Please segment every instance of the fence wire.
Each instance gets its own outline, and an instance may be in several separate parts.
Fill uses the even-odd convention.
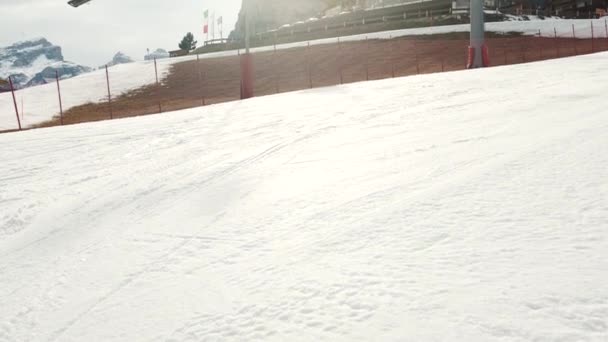
[[[239,51],[233,54],[225,53],[223,57],[191,56],[182,59],[157,61],[105,68],[79,78],[61,80],[61,75],[47,85],[15,91],[14,101],[11,93],[0,94],[0,131],[4,131],[29,128],[113,119],[173,111],[241,99],[240,51]],[[468,40],[465,33],[438,37],[429,36],[403,37],[391,39],[366,39],[362,41],[342,41],[338,38],[332,43],[317,45],[306,43],[287,49],[269,48],[254,55],[254,87],[256,96],[363,81],[420,74],[461,70],[465,68]],[[516,64],[586,54],[608,50],[608,23],[599,28],[590,23],[591,38],[580,38],[574,26],[568,31],[539,32],[534,36],[521,36],[493,34],[486,41],[492,66]]]

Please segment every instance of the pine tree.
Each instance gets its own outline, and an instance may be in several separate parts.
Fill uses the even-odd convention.
[[[188,51],[196,49],[197,41],[194,40],[194,35],[190,32],[188,32],[179,44],[180,49]]]

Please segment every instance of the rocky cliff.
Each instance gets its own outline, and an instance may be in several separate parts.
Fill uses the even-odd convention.
[[[292,0],[244,0],[235,29],[231,35],[232,38],[238,38],[244,36],[244,12],[243,10],[245,2],[249,2],[250,16],[252,23],[253,31],[257,32],[261,32],[276,28],[282,25],[292,23],[313,17],[322,16],[325,10],[333,4],[336,0],[300,0],[296,1]]]

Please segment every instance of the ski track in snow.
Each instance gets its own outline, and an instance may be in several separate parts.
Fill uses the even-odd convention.
[[[607,82],[608,53],[490,69],[417,76],[322,88],[149,116],[0,135],[0,341],[216,341],[405,340],[420,341],[605,341],[608,337],[608,167],[608,121],[603,84]]]
[[[600,39],[608,38],[604,29],[607,19],[581,20],[565,20],[548,18],[544,20],[494,22],[486,23],[486,31],[502,33],[511,32],[520,32],[526,35],[538,35],[540,30],[541,36],[553,38],[556,31],[559,37],[571,37],[574,28],[576,38],[591,38],[591,23],[595,28],[595,37]],[[19,111],[22,115],[21,122],[23,127],[28,127],[50,120],[59,115],[59,105],[56,84],[53,83],[24,89],[17,92],[17,100]],[[64,112],[73,107],[89,103],[98,103],[107,101],[107,90],[105,70],[97,70],[61,82]],[[110,68],[110,80],[112,96],[115,97],[155,82],[153,61],[143,61],[119,65]],[[333,38],[321,39],[310,41],[310,45],[335,44],[339,38],[340,42],[358,41],[369,39],[386,39],[407,36],[442,34],[457,32],[469,32],[470,24],[451,25],[404,29]],[[0,130],[18,129],[11,93],[2,93],[0,97]],[[168,73],[173,64],[190,60],[196,60],[196,55],[176,58],[158,60],[159,77],[161,81]],[[199,55],[202,59],[235,56],[240,53],[234,50]],[[276,45],[277,50],[308,46],[308,41]],[[273,50],[275,46],[252,48],[252,52],[268,52]]]

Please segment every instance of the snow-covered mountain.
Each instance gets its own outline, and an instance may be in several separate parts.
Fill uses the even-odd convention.
[[[169,52],[161,48],[158,48],[158,49],[145,55],[144,58],[145,60],[149,60],[160,59],[169,58],[170,56]]]
[[[111,61],[100,67],[101,68],[105,67],[107,65],[108,67],[121,64],[126,64],[134,62],[132,58],[123,53],[119,51],[119,52],[116,53]]]
[[[64,60],[61,47],[53,44],[44,38],[39,38],[31,40],[22,41],[6,47],[0,48],[0,77],[5,79],[11,76],[16,87],[21,88],[48,83],[50,80],[54,80],[56,71],[62,79],[73,77],[92,70],[91,68],[70,62]]]

